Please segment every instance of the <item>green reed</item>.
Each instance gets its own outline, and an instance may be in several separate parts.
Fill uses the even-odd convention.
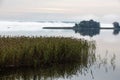
[[[40,66],[48,66],[56,64],[62,64],[69,63],[80,62],[81,64],[87,62],[88,62],[89,59],[88,58],[91,53],[93,53],[94,48],[95,50],[95,45],[94,41],[87,41],[83,39],[63,38],[65,37],[0,37],[0,67],[12,67],[31,66],[35,67]]]

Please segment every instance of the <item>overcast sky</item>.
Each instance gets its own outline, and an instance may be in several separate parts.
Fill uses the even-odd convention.
[[[30,21],[49,20],[75,20],[88,19],[92,18],[98,20],[109,22],[113,21],[114,20],[119,20],[120,22],[120,0],[0,0],[0,20],[26,20]]]

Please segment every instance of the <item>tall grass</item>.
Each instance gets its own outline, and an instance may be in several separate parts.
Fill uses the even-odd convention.
[[[0,66],[1,68],[8,67],[13,67],[30,66],[36,67],[39,66],[50,66],[56,64],[72,63],[77,62],[83,63],[88,62],[90,53],[94,53],[93,52],[95,48],[95,44],[94,41],[87,41],[83,39],[74,39],[70,38],[56,37],[0,37]]]

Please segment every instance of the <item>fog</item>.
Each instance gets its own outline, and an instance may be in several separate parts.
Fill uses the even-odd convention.
[[[114,21],[120,21],[120,0],[0,0],[0,20],[7,20],[28,21],[32,21],[49,20],[72,21],[77,21],[85,19],[93,19],[107,23],[110,23]]]

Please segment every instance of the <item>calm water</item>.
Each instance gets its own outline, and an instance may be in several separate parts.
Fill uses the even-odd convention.
[[[41,36],[59,36],[77,38],[83,38],[90,41],[93,40],[96,42],[96,49],[95,54],[96,60],[91,63],[89,67],[80,67],[80,66],[76,64],[72,65],[58,65],[53,67],[49,67],[42,69],[28,69],[10,70],[5,70],[4,72],[0,72],[0,80],[30,80],[28,79],[35,80],[119,80],[120,76],[120,36],[119,31],[109,30],[95,30],[97,31],[87,30],[78,31],[70,30],[45,30],[37,28],[32,30],[26,29],[24,31],[24,27],[22,25],[22,30],[21,28],[17,28],[15,31],[14,28],[13,27],[9,27],[12,28],[14,29],[10,29],[7,25],[7,28],[2,31],[1,29],[0,34],[2,36]],[[68,23],[60,25],[58,26],[72,26],[73,24],[74,23],[66,24]],[[33,24],[36,25],[37,25],[38,28],[40,26],[37,24]],[[29,29],[28,25],[23,25],[25,26],[27,26]],[[89,64],[89,62],[84,64]],[[10,25],[9,26],[14,26],[12,25],[14,24]],[[56,25],[58,25],[57,23]],[[32,24],[31,26],[33,26]],[[53,26],[52,24],[51,26]],[[8,29],[10,30],[7,30]]]

